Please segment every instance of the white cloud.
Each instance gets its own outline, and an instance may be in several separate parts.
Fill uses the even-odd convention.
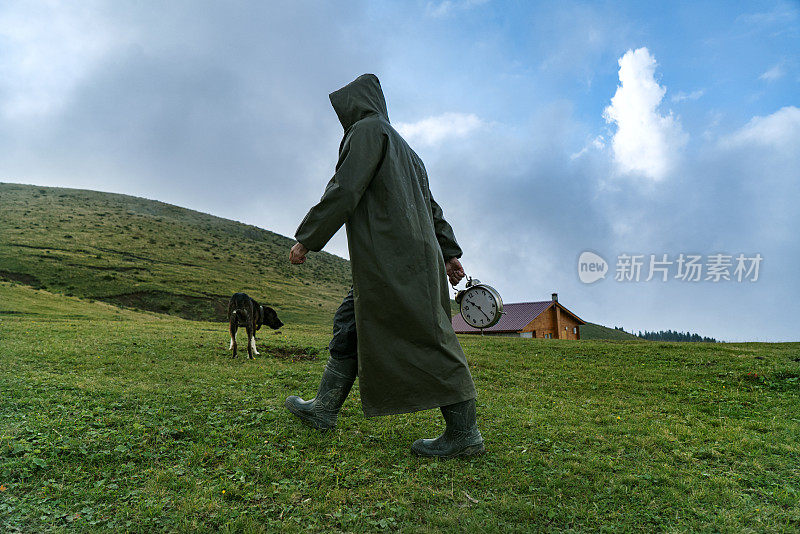
[[[606,147],[605,146],[605,141],[603,137],[604,136],[597,136],[592,142],[592,144],[596,149],[601,150]]]
[[[587,153],[589,149],[588,145],[583,147],[580,151],[573,153],[570,156],[570,160],[573,160],[581,157]]]
[[[785,73],[782,63],[778,63],[760,75],[759,79],[771,82],[775,81],[783,77]]]
[[[734,148],[753,146],[771,147],[788,154],[797,152],[800,148],[800,108],[793,106],[787,106],[766,117],[757,116],[753,118],[744,126],[721,140],[722,146]]]
[[[596,136],[590,143],[585,146],[579,151],[570,155],[570,160],[574,160],[579,158],[586,154],[591,148],[598,150],[603,150],[605,147],[605,139],[601,136]]]
[[[761,12],[739,15],[735,22],[744,26],[751,31],[760,31],[769,30],[772,35],[794,31],[793,24],[798,19],[798,12],[796,8],[790,4],[779,5],[771,11]]]
[[[690,93],[680,92],[671,97],[671,102],[676,102],[691,101],[696,100],[703,96],[706,90],[700,89],[701,90],[695,90]]]
[[[645,47],[626,52],[618,61],[620,83],[610,105],[603,112],[607,122],[616,124],[617,130],[612,139],[612,145],[617,171],[626,174],[633,173],[645,176],[655,181],[663,180],[674,166],[679,151],[687,140],[687,136],[682,130],[680,123],[671,114],[663,115],[658,112],[667,88],[659,85],[655,78],[656,60]]]
[[[436,145],[449,138],[464,138],[485,125],[483,121],[475,115],[449,112],[440,115],[428,117],[413,123],[396,123],[395,126],[398,132],[412,145],[425,145],[429,146]]]
[[[444,0],[440,2],[429,2],[426,7],[426,14],[434,18],[444,17],[456,10],[468,9],[485,3],[489,0],[463,0],[459,1],[455,0]]]

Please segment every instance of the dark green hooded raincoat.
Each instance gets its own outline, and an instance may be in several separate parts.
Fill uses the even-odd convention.
[[[377,76],[366,74],[329,95],[331,102],[344,128],[336,171],[319,203],[309,211],[295,234],[296,240],[312,251],[320,251],[342,225],[346,225],[354,288],[354,299],[358,341],[359,385],[365,416],[375,416],[417,411],[456,403],[476,397],[475,387],[462,350],[451,325],[449,293],[445,269],[445,258],[460,257],[461,252],[452,230],[430,192],[423,162],[389,123],[385,100]]]

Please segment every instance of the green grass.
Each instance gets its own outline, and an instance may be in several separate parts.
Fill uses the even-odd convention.
[[[583,340],[641,340],[636,336],[627,332],[592,323],[586,323],[586,324],[579,326],[580,338]]]
[[[351,283],[349,261],[327,253],[311,253],[307,264],[300,268],[288,264],[288,253],[293,240],[266,230],[160,202],[130,196],[82,190],[0,183],[0,279],[13,280],[54,292],[90,298],[125,306],[203,320],[225,321],[229,296],[238,291],[246,292],[263,304],[276,307],[283,322],[321,323],[337,307]]]
[[[367,420],[361,414],[357,390],[347,401],[337,430],[323,435],[301,425],[286,413],[281,404],[289,393],[313,396],[325,358],[329,326],[289,325],[279,334],[261,333],[259,359],[229,359],[225,325],[138,312],[0,282],[0,529],[7,531],[157,530],[244,531],[551,531],[671,531],[783,532],[800,530],[800,388],[800,344],[702,344],[537,340],[466,336],[462,338],[479,391],[479,422],[489,453],[478,459],[442,462],[413,458],[408,447],[415,438],[436,435],[443,423],[435,411]]]

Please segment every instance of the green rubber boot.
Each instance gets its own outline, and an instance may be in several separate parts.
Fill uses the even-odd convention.
[[[459,457],[465,457],[483,454],[485,450],[484,443],[476,422],[475,398],[456,404],[440,407],[447,425],[444,433],[436,439],[419,439],[411,445],[412,452],[420,456],[433,457],[444,459]]]
[[[316,398],[306,402],[302,398],[295,396],[288,397],[285,402],[285,407],[305,424],[319,430],[327,430],[335,428],[338,414],[345,400],[349,393],[357,375],[358,363],[356,359],[341,359],[329,358],[322,376]]]

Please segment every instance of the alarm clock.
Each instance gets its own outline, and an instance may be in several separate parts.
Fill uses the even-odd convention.
[[[489,285],[483,284],[478,280],[468,277],[465,289],[458,292],[455,298],[456,303],[460,306],[460,313],[467,324],[475,328],[482,329],[491,327],[499,321],[503,313],[503,304],[502,299],[497,291]]]

